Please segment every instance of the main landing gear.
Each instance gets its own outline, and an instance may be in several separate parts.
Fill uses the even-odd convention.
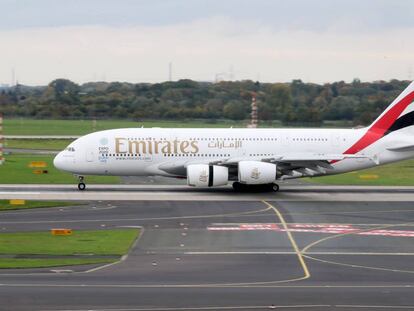
[[[272,191],[277,192],[279,191],[279,185],[275,183],[273,183],[271,184],[272,190]]]
[[[279,190],[279,185],[275,183],[256,185],[251,185],[243,184],[239,182],[234,182],[232,185],[234,190],[237,192],[271,192],[269,191],[278,192]]]
[[[86,186],[84,182],[82,181],[84,181],[84,177],[83,176],[79,176],[78,190],[82,191],[85,190]]]

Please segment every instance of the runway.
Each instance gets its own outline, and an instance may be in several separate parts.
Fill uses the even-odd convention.
[[[377,201],[394,201],[399,202],[414,201],[414,187],[370,186],[330,186],[306,184],[284,184],[280,184],[280,191],[276,193],[272,192],[252,193],[237,193],[229,186],[214,188],[193,188],[186,185],[150,185],[146,184],[136,185],[87,185],[86,191],[78,191],[76,184],[70,185],[0,185],[0,199],[23,199],[46,200],[110,200],[121,201],[126,200],[167,201],[209,201],[213,200],[220,201],[247,201],[270,200],[295,201]]]
[[[281,310],[414,310],[414,242],[414,201],[314,201],[278,199],[279,192],[270,200],[210,200],[162,200],[82,201],[88,204],[70,207],[6,212],[0,214],[0,227],[2,232],[47,230],[53,227],[69,227],[75,230],[138,227],[144,231],[126,258],[115,264],[107,266],[94,265],[62,268],[67,272],[51,272],[57,269],[0,270],[0,309],[5,310],[266,310],[270,308]],[[391,188],[370,192],[354,189],[352,193],[367,197],[376,196],[376,192],[397,195]],[[410,188],[398,190],[412,196]],[[64,187],[58,191],[71,192]],[[288,195],[295,196],[293,189]]]

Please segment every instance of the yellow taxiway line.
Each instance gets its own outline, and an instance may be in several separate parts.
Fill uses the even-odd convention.
[[[305,261],[302,253],[297,245],[297,244],[290,231],[284,218],[277,208],[273,205],[264,200],[262,202],[275,212],[275,213],[279,219],[284,229],[297,256],[300,264],[304,272],[304,276],[303,279],[307,279],[311,276],[308,268]]]

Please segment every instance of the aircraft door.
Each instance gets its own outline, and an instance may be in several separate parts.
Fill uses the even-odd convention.
[[[277,138],[282,140],[282,145],[285,150],[289,150],[290,144],[291,143],[290,134],[288,130],[284,131],[282,131],[280,136]]]
[[[341,132],[338,130],[332,130],[332,132],[329,139],[331,140],[331,143],[329,148],[331,153],[337,154],[335,153],[341,153],[345,150],[342,150],[341,145]]]
[[[89,162],[93,162],[94,160],[94,150],[91,148],[87,148],[86,151],[86,161]]]
[[[244,157],[247,156],[246,146],[248,142],[243,140],[238,140],[239,147],[236,152],[236,155],[240,157]]]
[[[332,146],[336,147],[340,146],[341,138],[341,132],[337,130],[334,130],[332,133],[331,138]]]

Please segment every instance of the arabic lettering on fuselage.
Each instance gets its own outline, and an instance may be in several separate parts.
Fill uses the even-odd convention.
[[[229,141],[223,140],[214,140],[216,141],[209,142],[208,146],[209,148],[226,149],[237,149],[242,147],[242,141],[240,140]]]

